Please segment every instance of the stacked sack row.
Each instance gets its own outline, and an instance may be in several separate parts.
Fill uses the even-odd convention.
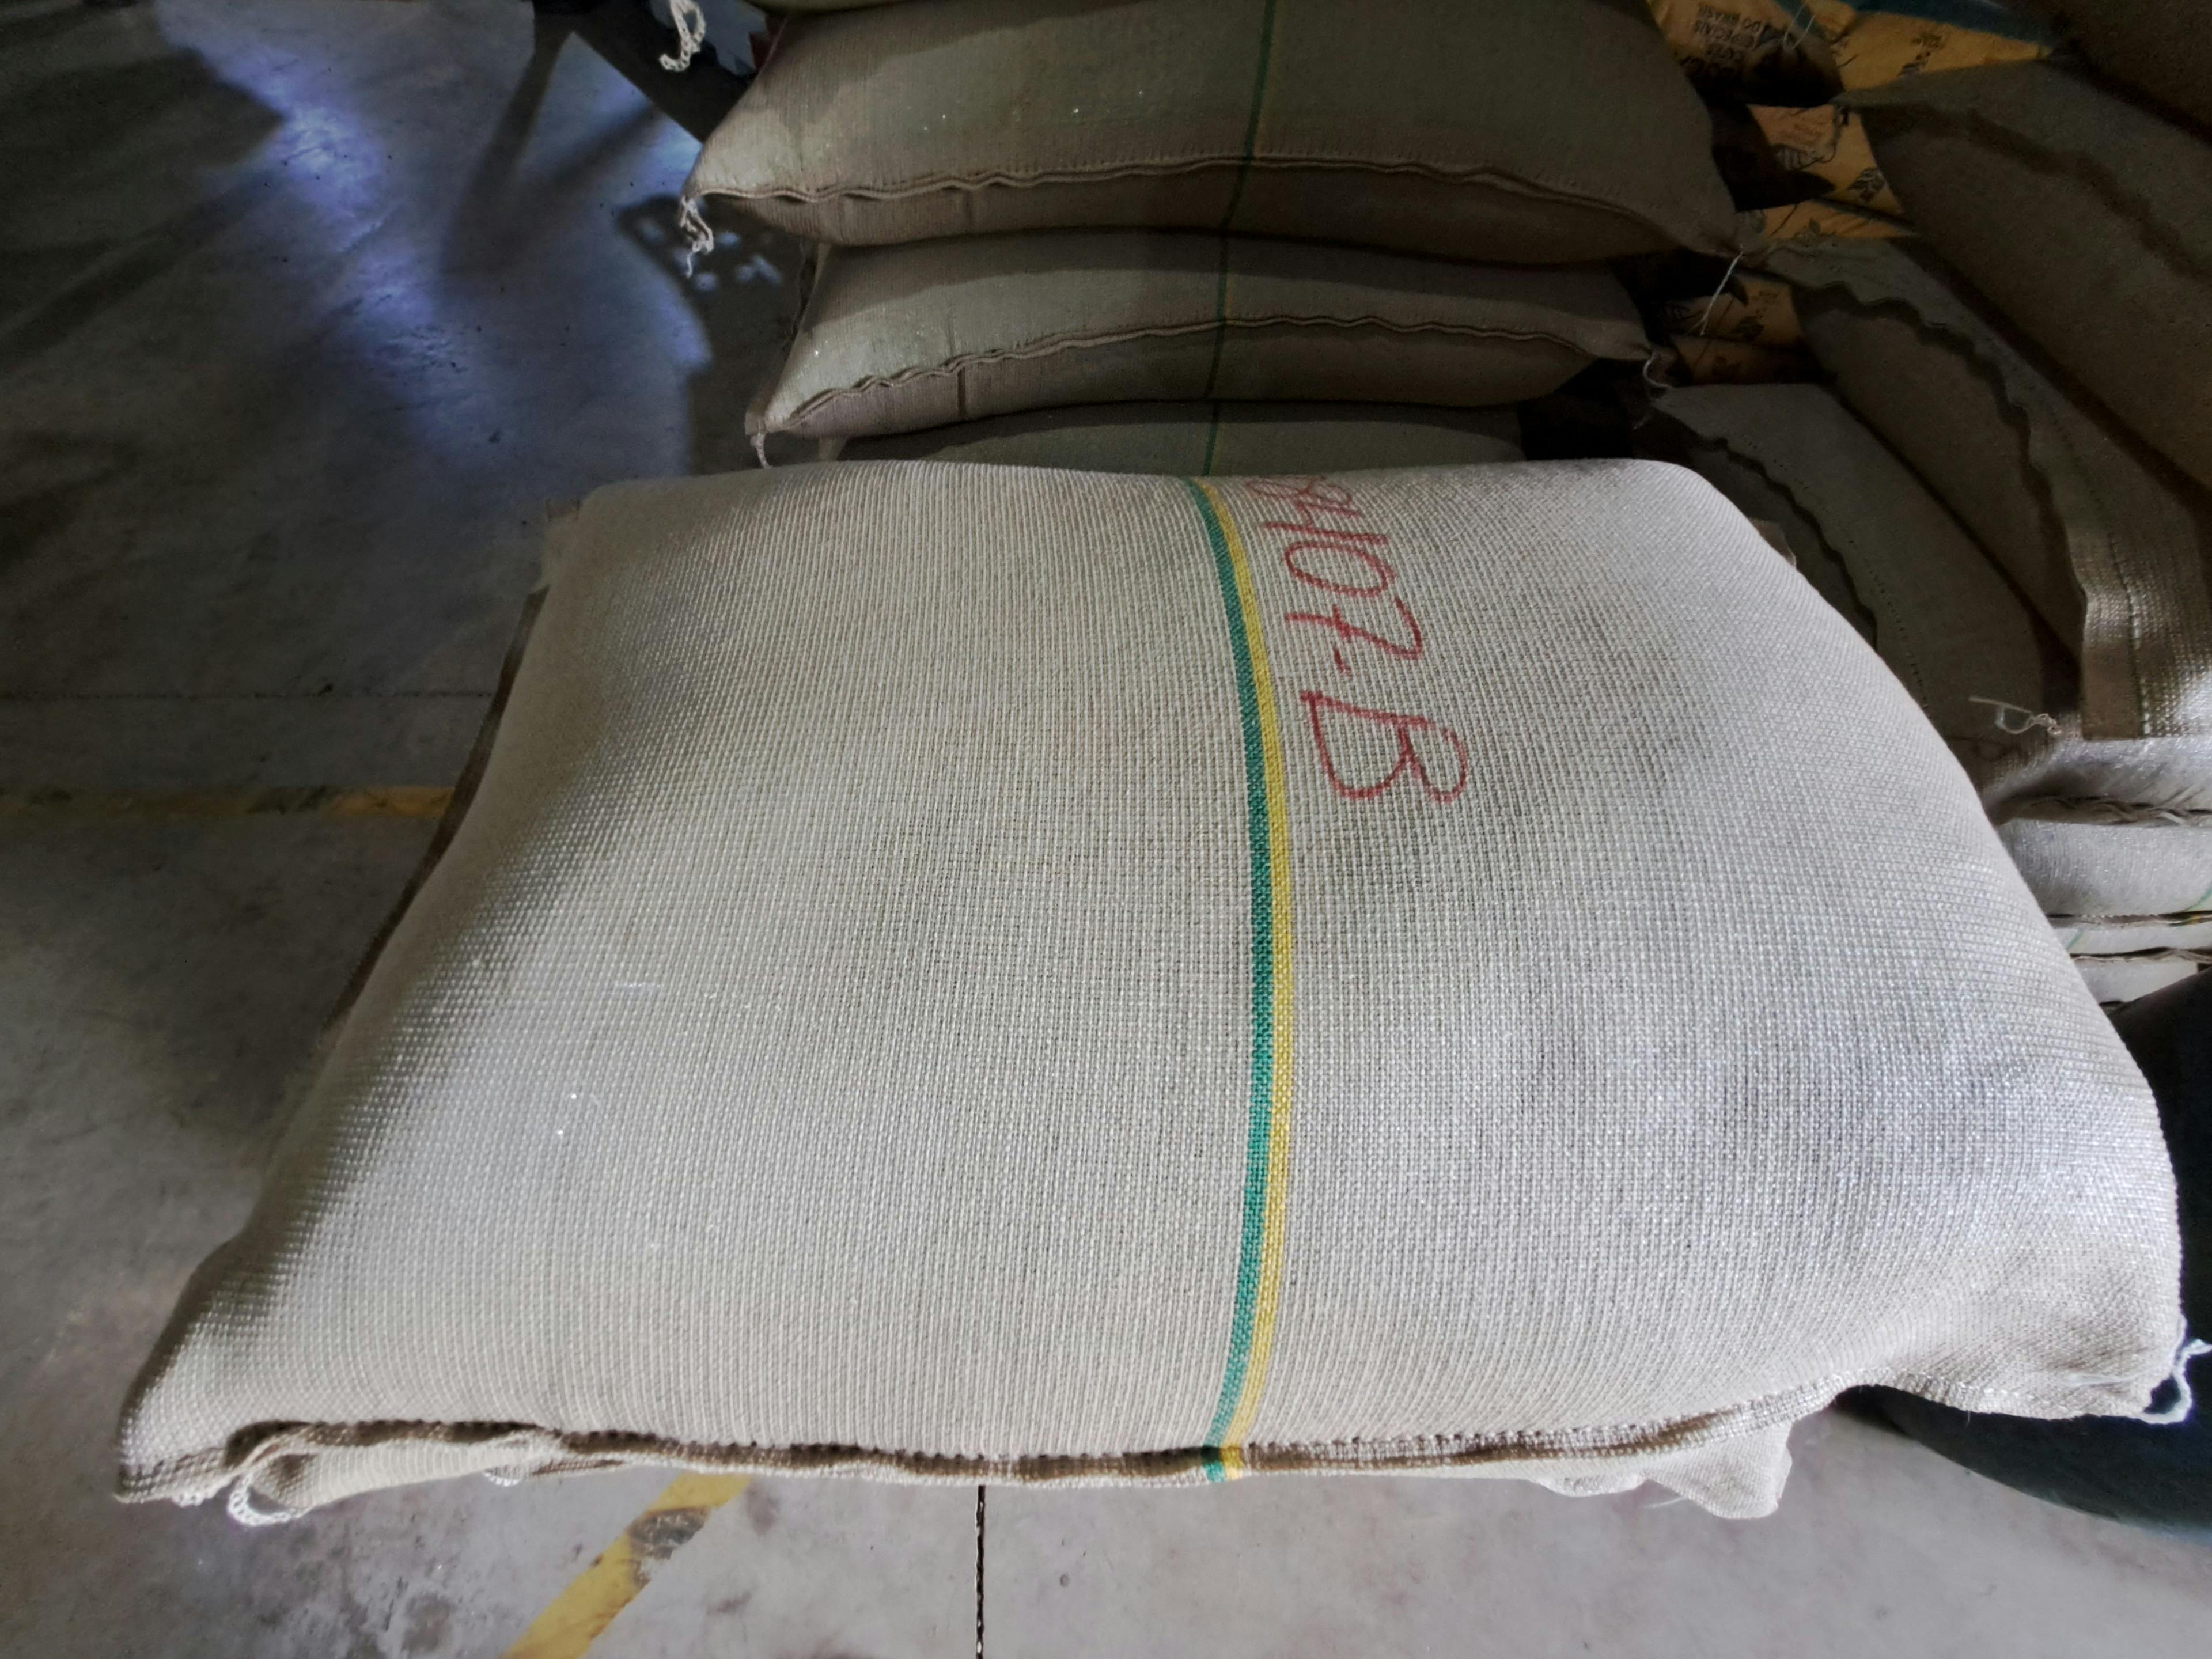
[[[1635,0],[1408,0],[1382,9],[1341,0],[1145,0],[1144,4],[1035,4],[1032,0],[912,0],[789,21],[752,88],[708,144],[686,193],[694,211],[727,204],[822,249],[790,359],[750,414],[761,442],[810,440],[845,456],[922,456],[1183,473],[1246,473],[1518,459],[1515,404],[1547,393],[1596,362],[1639,366],[1650,348],[1637,307],[1605,261],[1669,248],[1734,257],[1736,210],[1712,161],[1708,116]]]
[[[1677,342],[1688,380],[1825,380],[1827,384],[1704,385],[1662,395],[1644,447],[1692,465],[1752,515],[1779,526],[1802,571],[1873,641],[1970,769],[2021,870],[2101,1000],[2124,1001],[2199,970],[2212,948],[2212,83],[2169,75],[2132,0],[2069,0],[2093,66],[2027,15],[1983,8],[1984,31],[1889,19],[1935,59],[1899,76],[1899,58],[1832,51],[1841,94],[1826,104],[1787,108],[1749,102],[1812,70],[1802,52],[1849,44],[1869,15],[1827,6],[1842,34],[1794,33],[1766,0],[1654,0],[1680,48],[1692,15],[1738,52],[1683,54],[1721,110],[1745,110],[1770,143],[1770,169],[1821,194],[1765,210],[1765,246],[1707,303],[1678,297],[1674,318],[1715,337]]]

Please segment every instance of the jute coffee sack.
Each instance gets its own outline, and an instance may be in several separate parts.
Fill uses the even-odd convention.
[[[833,250],[824,260],[783,371],[748,416],[752,430],[820,438],[906,433],[1035,409],[1112,402],[1200,399],[1370,401],[1475,407],[1513,403],[1552,391],[1598,357],[1637,362],[1650,350],[1633,301],[1604,267],[1541,270],[1462,264],[1343,247],[1169,232],[1104,231],[945,240],[894,248]]]
[[[2018,801],[2056,795],[2095,798],[2130,805],[2189,810],[2212,807],[2212,738],[2192,736],[2118,740],[2084,738],[2075,668],[2068,652],[1974,540],[1905,464],[1826,389],[1802,386],[1686,388],[1665,394],[1648,436],[1656,445],[1675,427],[1692,439],[1685,459],[1749,515],[1781,526],[1803,575],[1867,636],[1948,741],[1995,813]]]
[[[855,441],[842,452],[846,460],[915,459],[1185,476],[1278,475],[1425,465],[1469,465],[1522,460],[1518,421],[1512,408],[1461,410],[1403,405],[1181,403],[1094,405],[1000,417],[896,436]]]
[[[2074,651],[2081,666],[2082,726],[2094,737],[2212,734],[2212,556],[2208,556],[2207,499],[2200,489],[2141,447],[2103,411],[2068,389],[1995,319],[1907,244],[1863,242],[1775,250],[1769,267],[1800,286],[1796,311],[1803,335],[1849,403],[1930,485]]]
[[[472,809],[366,983],[241,1234],[195,1279],[126,1407],[121,1490],[276,1516],[398,1480],[639,1461],[956,1480],[1203,1482],[1255,1471],[1516,1474],[1581,1492],[1657,1480],[1724,1514],[1759,1514],[1777,1501],[1789,1424],[1855,1382],[1883,1382],[1968,1408],[2047,1416],[2138,1412],[2179,1338],[2174,1200],[2152,1103],[1938,738],[1880,661],[1719,495],[1682,469],[1637,462],[1527,464],[1217,482],[908,461],[813,466],[603,489],[574,520]]]
[[[2201,483],[2212,484],[2212,144],[2081,78],[2042,63],[1912,76],[1852,96],[1871,133],[1880,164],[1916,228],[1936,252],[2112,412]]]
[[[1382,8],[1352,0],[935,0],[790,22],[757,82],[709,141],[686,188],[686,201],[721,198],[775,227],[831,244],[876,245],[985,232],[1114,226],[1204,229],[1359,244],[1471,260],[1579,263],[1679,245],[1726,254],[1738,246],[1731,202],[1710,156],[1710,120],[1650,21],[1618,0],[1400,0]]]

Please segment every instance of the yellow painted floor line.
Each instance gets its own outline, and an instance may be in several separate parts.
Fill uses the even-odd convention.
[[[659,1566],[694,1538],[714,1512],[748,1486],[751,1477],[687,1473],[678,1477],[580,1574],[542,1613],[502,1659],[579,1659],[645,1586]]]
[[[47,815],[109,817],[174,817],[225,818],[279,814],[308,815],[329,818],[438,818],[443,815],[453,797],[452,788],[422,785],[362,788],[321,787],[227,791],[0,791],[0,817]]]

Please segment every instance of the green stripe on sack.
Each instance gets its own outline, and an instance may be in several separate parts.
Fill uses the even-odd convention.
[[[1242,156],[1219,230],[1224,237],[1217,293],[1216,337],[1204,396],[1213,397],[1226,337],[1229,314],[1230,249],[1226,239],[1231,233],[1256,149],[1256,141],[1269,79],[1277,0],[1265,0],[1261,20],[1258,58]]]
[[[1248,617],[1226,530],[1206,491],[1190,480],[1184,480],[1205,527],[1224,603],[1236,675],[1245,771],[1250,896],[1252,1050],[1245,1176],[1235,1302],[1229,1352],[1218,1404],[1207,1433],[1206,1469],[1209,1480],[1226,1479],[1221,1453],[1245,1390],[1253,1358],[1255,1325],[1264,1267],[1275,1079],[1275,878],[1265,738]]]

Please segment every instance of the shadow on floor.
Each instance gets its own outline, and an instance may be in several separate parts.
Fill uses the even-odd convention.
[[[714,247],[686,265],[687,249],[677,227],[678,201],[672,196],[655,196],[628,207],[617,216],[619,227],[685,298],[701,325],[710,355],[710,362],[692,376],[688,389],[692,473],[709,474],[751,467],[757,463],[744,425],[746,406],[780,368],[797,324],[801,299],[799,281],[805,246],[795,238],[768,229],[720,230]]]
[[[171,267],[234,217],[237,204],[208,176],[245,159],[282,125],[282,116],[250,93],[222,79],[196,51],[164,49],[157,36],[145,38],[153,55],[68,68],[17,86],[0,99],[0,151],[9,161],[0,177],[0,342],[49,347]],[[95,14],[80,10],[0,20],[0,53],[23,52]]]

